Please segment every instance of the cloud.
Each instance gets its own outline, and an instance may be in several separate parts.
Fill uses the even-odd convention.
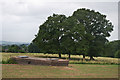
[[[35,34],[37,34],[39,28],[39,24],[40,25],[46,20],[48,16],[52,15],[53,13],[60,14],[64,14],[68,16],[72,15],[73,12],[79,8],[84,8],[95,9],[93,10],[98,11],[103,14],[107,15],[107,17],[115,26],[114,32],[113,32],[111,37],[108,39],[113,40],[119,38],[115,35],[117,35],[117,29],[118,25],[117,18],[118,18],[117,9],[118,9],[117,2],[82,2],[74,0],[64,1],[62,0],[58,1],[54,0],[50,1],[44,0],[9,0],[4,0],[0,3],[2,7],[2,16],[3,34],[3,40],[10,41],[28,42],[29,42],[33,39]]]

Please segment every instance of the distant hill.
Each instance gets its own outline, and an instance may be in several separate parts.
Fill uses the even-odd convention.
[[[4,41],[0,41],[0,45],[14,45],[12,44],[19,45],[24,44],[29,45],[31,43],[21,42],[16,42]]]

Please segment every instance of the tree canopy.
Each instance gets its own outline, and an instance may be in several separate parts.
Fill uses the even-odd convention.
[[[66,18],[66,16],[65,15],[61,15],[53,14],[53,16],[48,17],[48,21],[47,19],[46,22],[39,27],[39,31],[37,35],[36,34],[36,38],[32,41],[34,42],[38,45],[42,52],[47,53],[52,53],[50,52],[55,53],[59,53],[59,57],[61,57],[60,53],[61,53],[62,50],[60,49],[62,49],[60,44],[62,35],[63,35],[63,23]]]
[[[93,56],[97,56],[101,54],[104,48],[105,43],[108,42],[107,37],[111,36],[110,35],[110,32],[113,31],[113,27],[112,23],[108,20],[107,21],[106,16],[98,12],[96,12],[93,10],[82,8],[83,9],[78,9],[78,10],[74,12],[72,16],[67,17],[64,15],[53,14],[52,16],[49,16],[47,20],[39,27],[39,31],[35,38],[32,42],[33,43],[34,43],[40,48],[41,52],[48,53],[55,53],[59,54],[59,57],[61,57],[61,52],[62,54],[64,53],[69,54],[69,58],[70,58],[70,54],[74,54],[85,55],[83,56],[87,55],[90,56],[90,59],[93,59]]]
[[[84,9],[78,9],[78,10],[74,12],[72,16],[76,18],[78,22],[79,23],[83,24],[85,28],[86,35],[85,39],[86,37],[86,40],[89,44],[88,52],[87,56],[88,54],[91,58],[92,59],[94,58],[91,56],[98,56],[101,52],[102,54],[102,52],[104,48],[104,45],[107,41],[108,43],[107,37],[111,36],[110,35],[110,32],[113,31],[113,27],[112,23],[108,20],[107,21],[106,16],[98,12],[96,12],[93,10],[82,8]]]

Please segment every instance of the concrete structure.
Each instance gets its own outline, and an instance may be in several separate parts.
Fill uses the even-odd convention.
[[[21,56],[17,56],[10,58],[12,59],[19,64],[24,64],[31,65],[29,64],[34,65],[45,65],[58,66],[68,66],[69,62],[69,60],[60,59],[56,58],[39,58],[35,57]]]

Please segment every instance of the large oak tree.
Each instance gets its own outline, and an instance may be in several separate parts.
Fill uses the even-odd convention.
[[[33,40],[33,44],[34,43],[40,48],[41,52],[48,53],[58,53],[60,58],[61,58],[61,53],[67,53],[69,56],[70,59],[70,54],[76,54],[83,55],[84,59],[86,54],[87,55],[91,57],[89,58],[92,60],[94,59],[93,56],[98,56],[102,53],[104,46],[105,43],[108,42],[107,37],[111,36],[110,35],[110,32],[113,31],[113,27],[112,23],[108,20],[107,21],[106,16],[98,12],[93,11],[95,10],[86,9],[82,8],[84,9],[78,9],[78,10],[74,12],[72,16],[67,17],[64,15],[53,14],[52,16],[48,17],[48,19],[41,25],[40,25],[38,34],[37,34],[35,39]]]
[[[87,42],[89,42],[88,54],[87,55],[91,57],[89,58],[93,60],[93,56],[97,56],[101,53],[102,53],[104,46],[104,44],[108,41],[107,38],[108,37],[110,36],[110,32],[113,31],[113,27],[112,23],[108,20],[107,21],[106,16],[98,12],[96,12],[93,10],[82,8],[84,9],[79,9],[73,13],[72,17],[73,17],[77,19],[78,23],[82,23],[84,25],[86,33],[86,37],[85,37]]]

